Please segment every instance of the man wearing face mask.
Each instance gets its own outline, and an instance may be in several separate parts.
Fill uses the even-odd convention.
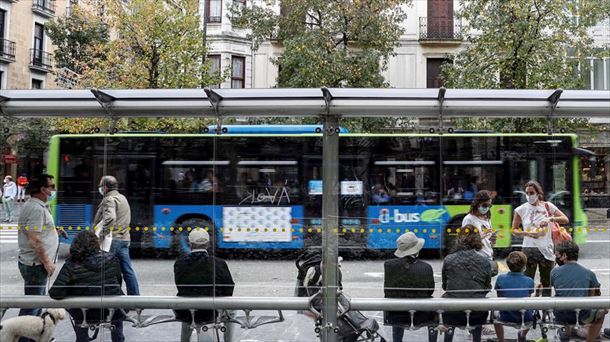
[[[523,237],[522,251],[527,255],[527,266],[525,271],[525,275],[534,279],[537,269],[539,269],[540,277],[540,281],[543,286],[543,296],[551,296],[550,281],[550,274],[555,262],[554,247],[550,223],[555,222],[561,224],[566,224],[570,222],[567,216],[558,209],[554,204],[544,201],[544,194],[541,185],[535,181],[530,181],[525,184],[525,191],[528,202],[515,209],[513,219],[512,226],[513,234],[518,237]]]
[[[121,268],[121,272],[125,281],[128,295],[140,295],[139,286],[135,272],[132,267],[129,251],[130,239],[129,227],[131,222],[131,212],[129,203],[125,196],[118,192],[118,182],[115,177],[107,175],[101,178],[98,188],[99,193],[103,198],[98,207],[94,220],[94,227],[101,226],[100,241],[103,241],[106,235],[111,234],[112,238],[112,242],[110,248],[110,252],[115,254],[119,260]]]
[[[24,295],[45,295],[48,278],[54,273],[56,256],[59,241],[53,218],[46,204],[56,196],[55,187],[52,175],[43,174],[32,178],[29,184],[31,197],[22,207],[18,222],[18,244],[19,248],[18,267],[24,282]],[[40,315],[42,309],[21,309],[18,315]],[[21,342],[30,340],[21,338]]]

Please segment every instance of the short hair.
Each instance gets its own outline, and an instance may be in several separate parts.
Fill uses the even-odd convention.
[[[572,241],[562,241],[557,247],[556,252],[561,255],[561,254],[565,254],[568,260],[573,261],[577,261],[579,256],[579,248],[577,244]]]
[[[12,181],[12,176],[8,175],[7,175],[4,177],[10,181]]]
[[[37,194],[41,192],[41,188],[49,186],[48,185],[49,181],[54,179],[55,178],[51,175],[47,174],[39,174],[41,175],[36,175],[31,178],[28,185],[29,191],[30,189],[30,194]]]
[[[79,233],[74,239],[70,247],[70,255],[69,257],[71,261],[80,263],[84,261],[88,257],[96,253],[100,250],[100,246],[99,239],[93,231],[87,230]]]
[[[521,272],[527,264],[527,257],[523,252],[519,251],[512,251],[508,256],[506,260],[507,265],[511,272]]]
[[[198,249],[207,249],[209,245],[209,243],[203,244],[197,244],[189,243],[191,248],[191,250]]]
[[[104,175],[101,180],[101,184],[106,187],[110,191],[114,190],[118,190],[118,183],[117,179],[113,176],[109,175]]]
[[[473,249],[478,251],[482,249],[483,245],[481,237],[477,228],[473,225],[468,225],[462,227],[455,241],[454,251],[467,250]]]
[[[538,182],[534,180],[531,180],[527,182],[524,187],[524,191],[527,187],[533,187],[538,195],[540,201],[544,200],[544,192],[542,187],[539,182]]]

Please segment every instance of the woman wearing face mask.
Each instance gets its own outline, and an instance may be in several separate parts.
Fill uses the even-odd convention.
[[[462,222],[462,227],[469,225],[476,227],[481,237],[483,248],[478,252],[482,255],[491,260],[493,260],[493,245],[495,242],[495,235],[492,230],[491,223],[491,214],[490,210],[492,206],[492,202],[491,193],[485,189],[477,192],[473,200],[468,214],[464,218]]]
[[[525,184],[525,191],[527,198],[527,202],[515,209],[512,224],[513,235],[519,237],[523,237],[522,249],[527,257],[527,266],[524,274],[534,279],[538,267],[540,275],[540,281],[543,287],[543,296],[551,296],[550,281],[550,274],[555,261],[554,247],[552,237],[551,222],[556,222],[561,225],[569,223],[567,216],[557,208],[554,204],[544,201],[544,194],[541,185],[535,181],[530,181]]]

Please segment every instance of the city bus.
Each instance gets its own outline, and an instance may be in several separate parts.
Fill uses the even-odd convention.
[[[101,198],[97,190],[99,180],[106,173],[119,179],[120,191],[130,200],[132,215],[131,234],[133,248],[170,249],[180,243],[189,230],[196,227],[208,229],[215,249],[266,249],[298,250],[321,245],[322,219],[322,138],[320,126],[224,126],[220,133],[212,127],[199,134],[132,133],[74,135],[56,135],[51,138],[47,169],[55,178],[59,195],[52,203],[56,223],[72,235],[91,226],[95,208]],[[569,217],[575,240],[581,242],[586,238],[587,219],[581,202],[580,156],[588,152],[578,147],[577,136],[572,134],[515,134],[493,133],[413,134],[358,134],[342,130],[339,139],[339,245],[341,249],[391,250],[400,234],[410,231],[426,240],[424,248],[440,250],[448,246],[456,234],[476,192],[485,188],[493,193],[492,226],[498,232],[496,248],[508,248],[520,243],[510,234],[513,209],[525,202],[523,186],[530,178],[539,181],[546,191],[545,196]]]

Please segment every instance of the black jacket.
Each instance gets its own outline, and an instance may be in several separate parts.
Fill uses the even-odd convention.
[[[57,278],[49,291],[49,295],[54,299],[61,299],[69,297],[90,296],[110,296],[123,295],[121,288],[122,280],[119,261],[113,254],[101,251],[89,256],[82,262],[75,262],[69,259],[65,263],[59,273]],[[95,322],[106,318],[108,314],[108,310],[90,309],[87,312],[87,322]],[[81,323],[83,319],[82,309],[68,309],[77,324]],[[120,319],[124,316],[120,311],[116,311],[112,319]]]
[[[175,284],[178,290],[177,296],[197,297],[232,296],[235,285],[226,262],[213,256],[209,256],[207,252],[194,252],[181,257],[175,262],[174,267]],[[197,322],[209,322],[214,320],[214,310],[197,310],[195,313],[195,318]],[[187,310],[175,310],[176,318],[185,322],[191,322],[191,313]]]
[[[389,260],[384,263],[384,290],[385,298],[431,298],[435,289],[434,275],[432,266],[425,262],[412,257],[403,257]],[[389,311],[385,313],[386,323],[391,324],[410,325],[410,313],[407,311]],[[418,325],[426,323],[434,320],[434,313],[422,312],[417,312],[414,318],[414,324]]]
[[[444,260],[442,270],[442,288],[446,291],[443,297],[454,298],[484,298],[491,289],[491,282],[492,274],[491,265],[488,259],[472,249],[470,250],[461,250],[448,255]]]

